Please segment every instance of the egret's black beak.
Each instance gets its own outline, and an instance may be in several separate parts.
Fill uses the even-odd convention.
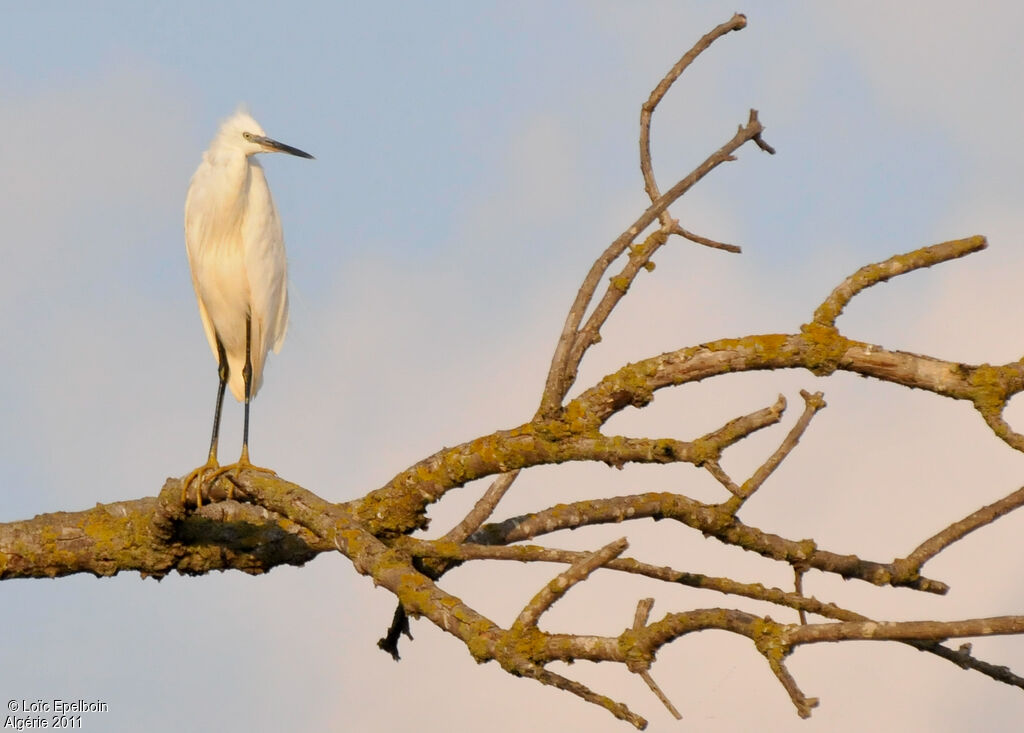
[[[253,136],[253,140],[262,146],[269,152],[280,152],[308,159],[314,159],[314,156],[299,149],[267,137],[257,136]]]

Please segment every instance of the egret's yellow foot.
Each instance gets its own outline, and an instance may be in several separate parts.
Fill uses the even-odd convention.
[[[211,486],[222,476],[226,477],[230,483],[227,494],[228,499],[233,499],[233,488],[237,483],[236,478],[241,471],[246,470],[252,470],[267,473],[276,476],[276,472],[271,469],[255,465],[251,463],[248,457],[247,451],[243,451],[243,453],[239,460],[235,463],[219,467],[206,479],[206,483]]]
[[[217,459],[211,456],[206,463],[198,467],[192,471],[182,479],[182,503],[186,505],[190,487],[198,480],[199,482],[196,489],[196,507],[202,506],[202,487],[209,482],[202,478],[205,473],[212,471],[216,471],[220,468]]]

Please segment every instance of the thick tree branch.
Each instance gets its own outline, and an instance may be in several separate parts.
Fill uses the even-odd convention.
[[[301,565],[329,548],[313,534],[254,505],[235,502],[222,502],[205,506],[182,521],[169,540],[153,526],[160,513],[158,498],[152,497],[138,500],[101,504],[84,511],[43,514],[29,520],[0,524],[0,579],[56,577],[79,573],[107,576],[126,571],[138,571],[144,576],[161,577],[174,570],[186,574],[203,574],[213,570],[234,569],[253,574],[263,573],[280,564]],[[181,494],[178,480],[169,480],[167,486]]]

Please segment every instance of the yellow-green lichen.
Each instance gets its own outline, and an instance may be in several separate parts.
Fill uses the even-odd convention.
[[[754,620],[751,625],[751,637],[759,651],[770,661],[777,663],[782,661],[790,652],[790,648],[783,640],[782,630],[783,626],[766,617]]]
[[[702,438],[698,438],[690,443],[690,460],[695,466],[700,467],[710,460],[717,460],[720,455],[720,445],[706,440]]]
[[[620,634],[617,643],[619,654],[631,672],[636,673],[647,670],[654,661],[654,654],[649,650],[642,634],[632,629],[627,629]]]
[[[624,294],[628,291],[630,284],[630,278],[620,275],[609,278],[612,286]]]
[[[967,375],[967,380],[971,388],[971,398],[976,408],[984,415],[994,416],[1000,414],[1005,407],[1007,391],[1007,374],[1003,368],[992,366],[986,363],[973,368]]]
[[[846,352],[848,345],[847,341],[834,327],[826,326],[816,322],[801,325],[801,330],[807,347],[804,351],[803,365],[813,373],[819,376],[827,376],[835,372]]]
[[[523,626],[515,624],[504,635],[501,643],[495,655],[500,664],[507,670],[515,673],[527,663],[547,662],[547,653],[548,635],[533,626]]]

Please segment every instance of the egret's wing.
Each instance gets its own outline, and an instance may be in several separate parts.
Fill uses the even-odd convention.
[[[246,271],[250,293],[250,309],[252,328],[251,358],[253,371],[253,396],[261,382],[264,363],[267,352],[272,346],[276,352],[282,344],[287,326],[287,264],[282,227],[261,166],[255,160],[250,163],[250,184],[242,236]]]
[[[215,360],[219,359],[216,341],[216,335],[213,323],[202,297],[198,280],[198,270],[200,261],[199,250],[203,224],[192,208],[194,188],[198,184],[194,179],[186,198],[185,217],[185,231],[186,249],[189,262],[192,282],[196,295],[204,331]]]
[[[197,294],[197,299],[200,315],[204,330],[207,339],[215,360],[219,360],[218,352],[216,342],[216,336],[214,326],[202,299],[199,295],[198,284],[194,273],[192,276],[193,285]]]
[[[289,303],[287,291],[287,277],[283,287],[284,297],[281,298],[273,328],[269,332],[271,336],[270,344],[275,353],[279,353],[284,341],[288,326],[289,308]]]

